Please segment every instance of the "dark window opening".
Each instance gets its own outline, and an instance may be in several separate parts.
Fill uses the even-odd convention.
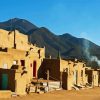
[[[81,77],[83,77],[83,70],[81,70]]]
[[[25,60],[21,60],[21,66],[25,66]]]
[[[32,63],[30,63],[30,67],[32,67]]]
[[[37,64],[35,60],[33,63],[33,77],[36,77],[36,70]]]

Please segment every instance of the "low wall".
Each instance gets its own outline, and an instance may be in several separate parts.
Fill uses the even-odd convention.
[[[1,90],[0,93],[0,99],[3,98],[11,98],[11,91],[7,90]]]

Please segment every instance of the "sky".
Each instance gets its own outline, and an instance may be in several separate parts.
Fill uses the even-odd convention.
[[[34,24],[39,27],[46,27],[51,31],[56,34],[59,35],[66,33],[70,33],[72,35],[76,37],[83,38],[85,38],[92,41],[100,46],[100,0],[0,0],[0,22],[2,22],[12,18],[20,18],[25,19],[33,23]]]

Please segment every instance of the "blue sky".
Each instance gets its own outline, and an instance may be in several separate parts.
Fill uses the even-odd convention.
[[[0,22],[2,22],[15,17],[20,18],[26,19],[30,21],[39,27],[44,26],[48,28],[57,35],[65,33],[69,33],[77,37],[81,37],[86,38],[90,40],[99,45],[100,45],[100,0],[0,0]]]

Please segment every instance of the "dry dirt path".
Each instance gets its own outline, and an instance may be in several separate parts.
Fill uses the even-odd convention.
[[[79,91],[69,91],[63,90],[59,91],[55,91],[43,94],[32,94],[25,96],[12,98],[10,99],[3,99],[6,100],[100,100],[100,87],[92,89],[81,90]],[[4,100],[2,99],[0,99],[0,100]]]

